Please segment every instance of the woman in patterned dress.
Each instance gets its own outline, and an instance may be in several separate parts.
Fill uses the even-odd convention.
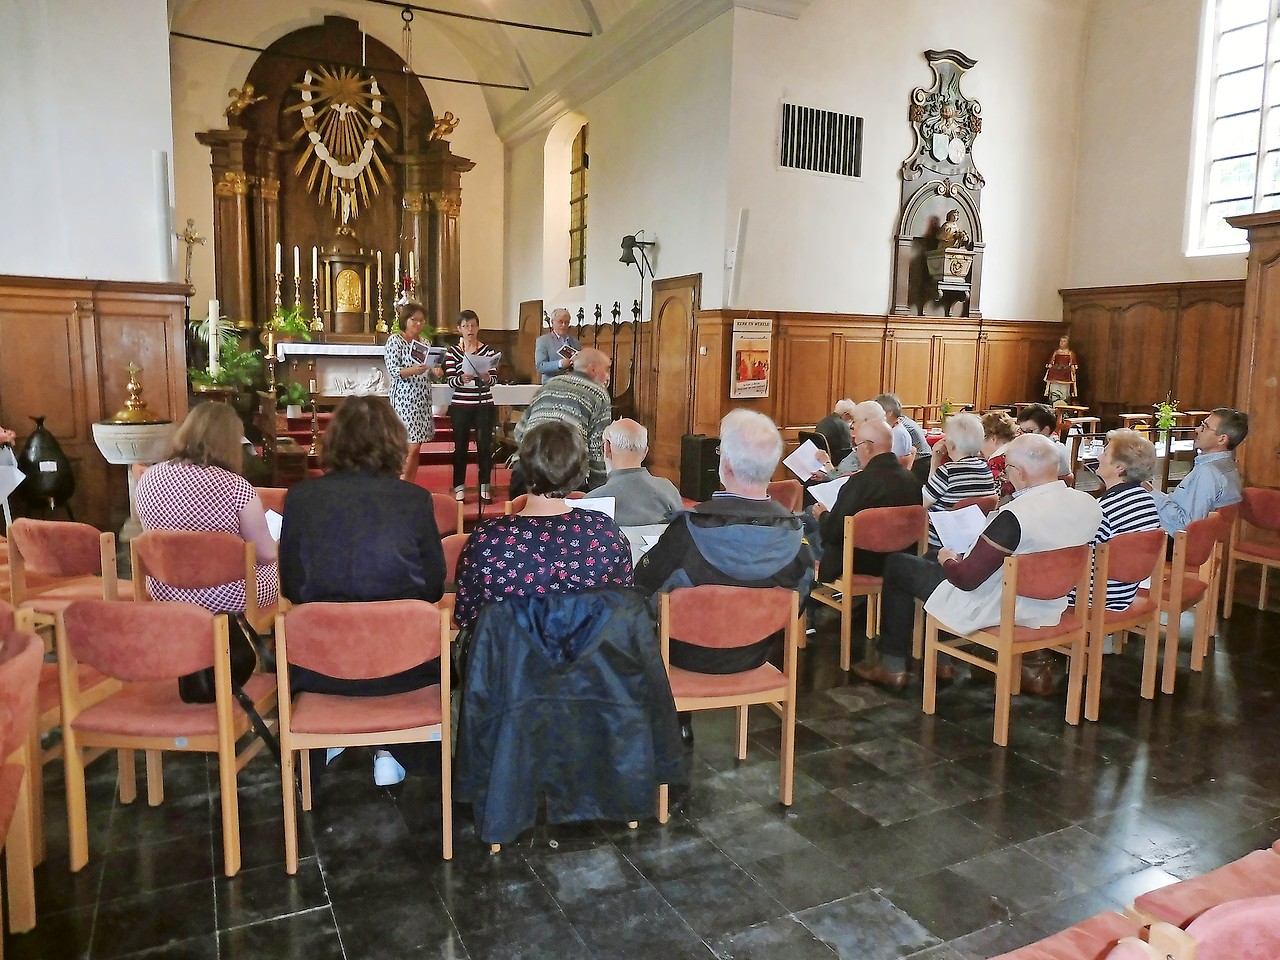
[[[431,368],[424,362],[418,362],[413,355],[414,343],[421,349],[423,345],[420,335],[425,325],[425,310],[421,304],[410,301],[396,305],[396,309],[403,333],[390,335],[385,344],[385,362],[389,376],[391,405],[405,426],[408,434],[408,449],[402,478],[413,483],[419,465],[421,445],[432,440],[435,435],[431,399],[432,376],[441,374],[440,367]]]
[[[251,484],[236,471],[242,457],[241,444],[244,428],[233,408],[226,404],[206,402],[195,406],[175,435],[167,459],[145,469],[137,484],[137,512],[144,529],[228,532],[255,544],[256,553],[258,606],[267,608],[278,601],[277,545],[269,530],[262,503]],[[213,612],[242,612],[246,609],[245,580],[201,589],[179,589],[149,580],[149,591],[154,599],[190,601]],[[231,619],[231,628],[236,630],[236,621]]]
[[[567,423],[552,420],[532,427],[522,438],[519,458],[530,489],[525,508],[519,514],[483,520],[470,535],[459,562],[455,619],[463,627],[473,624],[483,606],[510,597],[550,593],[570,593],[604,586],[630,586],[633,581],[630,549],[619,527],[609,515],[575,507],[579,501],[566,501],[563,496],[581,485],[587,473],[588,453],[580,432]]]

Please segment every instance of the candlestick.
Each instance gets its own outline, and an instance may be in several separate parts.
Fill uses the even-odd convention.
[[[312,267],[313,279],[318,275],[318,250],[316,246],[313,246],[312,251]]]
[[[394,255],[394,263],[393,276],[395,289],[399,290],[401,281],[400,262],[400,253],[397,251]]]
[[[377,333],[387,333],[389,329],[383,312],[384,298],[384,292],[382,262],[381,250],[377,252],[377,272],[378,276],[377,287],[377,305],[376,314],[378,318],[374,328]]]
[[[315,248],[313,248],[313,276],[312,280],[313,294],[312,302],[313,318],[309,328],[313,331],[319,331],[323,330],[323,322],[319,315],[319,279],[316,271]]]
[[[274,302],[275,316],[280,314],[282,307],[281,289],[283,276],[277,264],[274,282]]]
[[[220,322],[219,301],[212,298],[209,302],[209,350],[208,371],[211,377],[216,378],[220,372],[219,342],[220,336]]]
[[[293,264],[295,277],[300,274],[300,257],[299,248],[296,244],[293,248]]]
[[[275,271],[277,275],[282,274],[282,247],[280,242],[275,243]]]

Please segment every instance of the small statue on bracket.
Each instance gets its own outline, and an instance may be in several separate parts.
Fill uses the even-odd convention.
[[[959,223],[960,210],[953,208],[947,214],[936,234],[936,248],[940,249],[955,248],[972,248],[972,241],[970,235]]]
[[[452,134],[458,125],[459,121],[451,111],[446,111],[443,115],[434,121],[434,125],[427,135],[427,141],[444,140]]]
[[[1077,376],[1079,367],[1077,357],[1069,345],[1069,335],[1065,334],[1060,337],[1057,348],[1046,365],[1044,377],[1045,395],[1053,404],[1068,403],[1078,393]]]
[[[233,99],[224,110],[224,114],[229,120],[238,119],[241,113],[250,106],[267,99],[265,95],[254,96],[254,84],[246,83],[242,89],[231,88],[227,95]]]

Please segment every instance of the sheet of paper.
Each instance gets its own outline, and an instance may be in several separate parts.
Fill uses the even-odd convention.
[[[567,343],[562,344],[558,351],[559,356],[565,359],[572,359],[578,351],[566,342]]]
[[[0,465],[0,499],[6,499],[23,481],[26,477],[17,466],[11,465]]]
[[[796,476],[802,480],[809,480],[813,473],[825,469],[816,456],[818,448],[811,440],[806,440],[799,447],[783,460],[784,465]]]
[[[495,354],[491,356],[483,356],[475,354],[463,354],[463,371],[477,377],[486,377],[490,370],[497,367],[501,359],[501,354]]]
[[[433,346],[428,348],[427,355],[425,362],[430,369],[442,365],[446,352],[446,348]]]
[[[961,555],[968,554],[987,525],[988,518],[977,505],[971,505],[959,510],[929,512],[929,519],[944,547]]]
[[[269,531],[273,539],[277,541],[280,539],[282,522],[283,518],[281,514],[273,510],[269,509],[265,511],[265,516]]]
[[[612,518],[615,514],[615,497],[594,497],[574,500],[570,502],[572,506],[603,513]]]
[[[833,480],[808,486],[807,491],[828,510],[833,508],[840,490],[849,479],[851,475],[846,475]]]

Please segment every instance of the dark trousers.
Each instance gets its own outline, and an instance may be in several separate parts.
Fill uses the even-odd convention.
[[[494,422],[494,408],[492,404],[463,405],[452,403],[448,409],[454,435],[455,447],[453,457],[453,484],[455,488],[465,485],[468,457],[469,435],[474,429],[478,454],[479,484],[488,485],[490,481]]]
[[[933,560],[910,554],[892,553],[885,558],[882,594],[881,629],[879,648],[886,669],[892,672],[900,672],[910,658],[915,615],[915,600],[927,600],[933,591],[945,578],[941,565]]]

